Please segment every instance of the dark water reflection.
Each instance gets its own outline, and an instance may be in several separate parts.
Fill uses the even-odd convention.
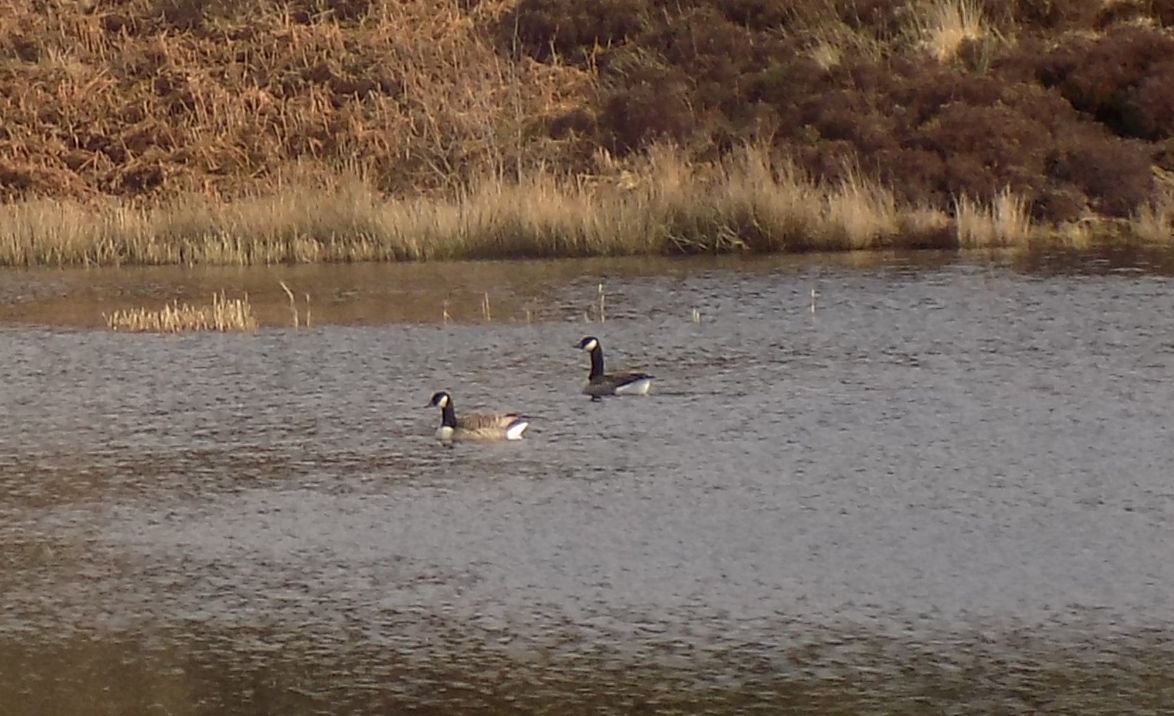
[[[1174,704],[1173,486],[1170,481],[1174,297],[1164,258],[1088,254],[982,259],[945,256],[331,267],[220,272],[13,272],[0,279],[10,326],[0,330],[0,392],[8,417],[0,425],[0,713],[732,713],[1161,713]],[[161,296],[174,281],[191,294],[236,285],[259,297],[278,279],[340,297],[312,329],[271,328],[247,335],[130,336],[86,329],[111,302]],[[437,416],[420,406],[439,386],[452,389],[459,407],[524,408],[537,418],[522,444],[437,449],[430,438]],[[659,375],[656,395],[594,404],[575,394],[586,364],[571,344],[586,331],[599,334],[617,365],[646,368]],[[608,289],[608,322],[583,324],[601,279]],[[55,306],[88,306],[87,314],[63,312],[65,328],[36,325]],[[475,311],[486,290],[501,309],[488,323]],[[255,299],[280,322],[284,296]],[[456,320],[438,324],[435,307],[447,299]]]

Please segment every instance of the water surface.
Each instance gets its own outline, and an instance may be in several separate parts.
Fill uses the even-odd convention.
[[[4,273],[0,278],[0,393],[9,417],[0,423],[0,591],[0,713],[48,713],[765,713],[1160,713],[1174,703],[1173,487],[1167,465],[1174,413],[1171,262],[1162,254],[967,257],[931,255],[352,266],[184,271],[160,269]],[[140,335],[104,331],[101,312],[220,290],[248,292],[267,327],[249,334]],[[440,449],[431,438],[439,416],[422,405],[440,388],[451,390],[458,409],[521,408],[535,417],[525,442]],[[587,359],[572,346],[585,333],[600,336],[610,364],[657,374],[653,396],[592,402],[577,393]],[[279,279],[311,297],[312,326],[293,330]],[[606,322],[596,320],[602,282]]]

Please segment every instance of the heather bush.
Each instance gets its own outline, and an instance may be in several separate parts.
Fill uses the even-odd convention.
[[[696,117],[689,103],[687,81],[679,69],[669,65],[656,56],[642,51],[630,51],[612,59],[609,77],[611,86],[602,93],[602,106],[599,119],[604,143],[612,149],[621,152],[629,152],[663,139],[681,141],[687,138],[695,127]]]
[[[597,0],[587,3],[576,0],[521,0],[512,11],[504,15],[497,27],[496,34],[518,50],[539,60],[549,60],[556,54],[566,61],[583,64],[590,61],[597,47],[608,47],[620,44],[639,33],[643,27],[647,8],[644,0]]]
[[[1096,39],[1078,38],[1057,48],[1046,57],[1039,67],[1039,79],[1045,86],[1056,88],[1076,109],[1087,112],[1122,136],[1156,139],[1172,136],[1174,125],[1161,121],[1174,101],[1174,84],[1168,81],[1174,74],[1174,37],[1150,28],[1132,26],[1118,29]]]
[[[1136,143],[1123,142],[1094,127],[1082,127],[1063,136],[1050,154],[1048,172],[1050,177],[1084,191],[1090,210],[1110,216],[1126,217],[1153,195],[1153,180],[1148,154]]]
[[[1156,140],[1174,138],[1174,56],[1150,66],[1150,72],[1137,84],[1127,108],[1126,124],[1135,131],[1133,135]]]
[[[723,14],[726,19],[735,24],[755,32],[775,29],[784,25],[793,18],[793,12],[789,11],[788,4],[779,0],[728,0],[717,5],[717,9]]]
[[[1089,28],[1093,26],[1105,5],[1104,0],[986,0],[988,14],[998,22],[1013,22],[1031,30],[1053,31]]]
[[[1160,24],[1166,27],[1174,27],[1174,0],[1151,0],[1151,7],[1154,19]]]
[[[938,191],[951,196],[966,195],[988,202],[1006,186],[1018,194],[1033,198],[1042,182],[1046,151],[1051,139],[1047,127],[1004,105],[982,106],[954,102],[944,106],[938,114],[922,128],[913,146],[937,153],[946,163]]]
[[[879,37],[891,38],[905,32],[910,7],[906,0],[856,0],[839,3],[839,19],[853,29],[868,31]]]

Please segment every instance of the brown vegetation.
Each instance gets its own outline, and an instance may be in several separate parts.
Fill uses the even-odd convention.
[[[213,294],[211,305],[194,306],[176,301],[157,310],[142,308],[116,311],[104,317],[110,329],[135,332],[244,331],[257,328],[257,323],[247,296],[239,299],[228,299],[223,293]]]
[[[597,183],[569,180],[554,173],[532,172],[517,181],[504,182],[493,177],[473,182],[451,197],[385,198],[360,177],[340,178],[333,189],[293,185],[281,193],[232,201],[190,196],[157,206],[131,208],[117,201],[95,206],[61,201],[24,202],[0,207],[0,264],[243,264],[289,262],[574,256],[749,251],[843,250],[910,245],[957,247],[959,239],[945,211],[900,205],[889,189],[854,172],[835,182],[819,182],[787,162],[775,162],[763,147],[745,146],[714,165],[697,165],[669,146],[655,146],[622,172],[622,181]],[[602,171],[616,172],[607,154],[598,155]]]
[[[335,0],[0,0],[0,197],[6,204],[0,261],[11,263],[265,261],[732,249],[791,250],[892,244],[914,224],[906,245],[965,245],[995,241],[966,228],[980,215],[1012,233],[1103,218],[1134,219],[1139,237],[1169,239],[1174,137],[1174,4],[1168,0],[729,0]],[[780,208],[813,191],[821,230]],[[777,198],[746,188],[756,170],[768,173]],[[685,176],[677,190],[654,165],[659,160]],[[788,220],[763,230],[762,214]],[[637,213],[651,206],[662,227]]]

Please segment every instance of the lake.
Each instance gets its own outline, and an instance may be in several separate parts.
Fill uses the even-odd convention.
[[[0,271],[0,557],[0,712],[5,714],[704,713],[1167,713],[1174,701],[1174,477],[1167,463],[1174,443],[1174,255],[1139,252],[967,255],[949,253],[194,269]],[[206,301],[213,291],[248,295],[264,327],[254,333],[155,335],[106,331],[102,313],[172,300]],[[440,388],[451,391],[457,410],[514,409],[534,417],[525,441],[441,448],[433,437],[440,415],[425,403]],[[599,336],[610,367],[656,374],[652,395],[592,401],[579,393],[589,362],[574,346],[583,335]],[[280,280],[297,295],[298,329]]]

